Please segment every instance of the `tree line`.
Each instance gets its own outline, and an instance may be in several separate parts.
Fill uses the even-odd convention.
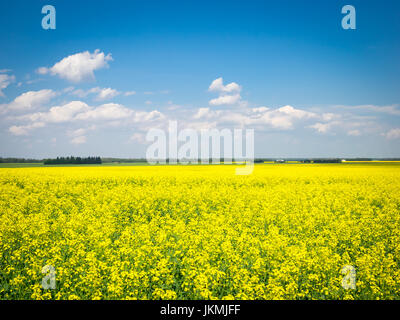
[[[80,157],[76,157],[70,156],[72,157],[58,157],[55,159],[46,159],[42,162],[46,165],[70,164],[101,164],[102,162],[101,158],[99,157],[88,157],[84,158]]]
[[[0,158],[0,163],[41,163],[42,161],[43,160],[34,159],[16,158]]]

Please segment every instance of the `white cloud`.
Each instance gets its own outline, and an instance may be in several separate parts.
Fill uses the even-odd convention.
[[[255,114],[251,116],[251,123],[268,125],[272,127],[277,129],[281,129],[285,130],[292,129],[295,121],[311,119],[318,116],[314,113],[299,109],[297,109],[291,106],[285,106],[277,109],[271,109],[265,108],[261,110],[256,110]]]
[[[19,136],[29,135],[33,129],[44,127],[50,124],[54,125],[67,124],[67,125],[86,124],[91,123],[91,125],[85,128],[81,128],[66,132],[71,139],[71,143],[80,144],[86,142],[86,135],[89,130],[95,130],[97,126],[101,127],[126,126],[135,124],[136,128],[143,131],[156,126],[157,127],[165,123],[163,114],[156,110],[148,112],[144,111],[136,111],[115,103],[104,104],[96,107],[92,107],[81,101],[72,101],[64,105],[52,107],[46,112],[37,112],[15,117],[10,119],[25,123],[11,126],[8,130],[11,134]]]
[[[193,117],[195,119],[202,119],[217,118],[221,113],[221,111],[215,110],[217,111],[211,110],[209,109],[211,108],[199,108],[197,112]]]
[[[16,110],[29,110],[41,106],[46,103],[50,101],[51,99],[57,95],[57,93],[49,89],[45,89],[38,91],[29,91],[22,94],[13,100],[11,103],[3,105],[5,111]]]
[[[392,129],[385,134],[386,138],[391,139],[399,139],[400,137],[400,128],[396,128]]]
[[[209,100],[209,104],[213,106],[226,105],[232,105],[236,104],[241,100],[241,96],[238,94],[234,94],[236,95],[223,95],[217,98]]]
[[[9,132],[14,135],[19,136],[28,135],[31,129],[40,128],[45,126],[45,123],[41,122],[35,122],[33,123],[28,125],[16,126],[12,126],[9,128]]]
[[[247,102],[241,100],[241,97],[239,93],[241,90],[241,86],[234,82],[230,83],[225,86],[223,83],[223,78],[221,77],[214,80],[209,87],[209,92],[216,92],[219,94],[218,98],[211,99],[208,104],[212,106],[231,105],[239,105],[243,107],[247,107]]]
[[[71,92],[71,94],[80,97],[78,98],[83,98],[89,96],[87,95],[92,94],[96,93],[97,94],[95,100],[99,101],[112,99],[114,97],[120,94],[120,92],[114,89],[110,88],[103,88],[95,87],[88,90],[78,89],[77,89]]]
[[[11,83],[15,81],[15,79],[16,79],[14,75],[9,75],[2,72],[7,72],[11,70],[3,69],[5,70],[0,70],[0,96],[4,97],[4,94],[2,90],[8,87]]]
[[[149,122],[153,121],[162,120],[165,118],[163,114],[160,112],[156,110],[155,110],[148,112],[142,111],[138,111],[134,112],[133,119],[134,122],[138,123],[145,122]]]
[[[298,119],[307,118],[315,118],[317,114],[299,109],[295,109],[294,107],[287,105],[276,110],[279,112],[290,116]]]
[[[303,110],[297,109],[290,106],[285,106],[277,109],[272,109],[265,107],[261,107],[248,109],[232,110],[210,110],[210,108],[200,108],[193,117],[193,119],[200,120],[209,120],[213,122],[217,122],[219,124],[226,124],[230,123],[235,125],[244,126],[256,126],[261,129],[264,128],[270,128],[286,130],[293,128],[295,122],[303,120],[318,118],[317,114]]]
[[[106,55],[98,49],[96,49],[93,54],[87,51],[71,55],[62,59],[61,61],[57,62],[52,68],[41,67],[36,71],[40,74],[47,74],[56,75],[64,79],[68,80],[72,82],[80,82],[86,80],[94,79],[94,71],[103,68],[108,67],[108,61],[112,61],[111,54]]]
[[[108,103],[110,104],[105,104],[78,114],[76,117],[77,120],[111,120],[122,119],[133,116],[134,111],[127,108],[121,105],[113,103]]]
[[[293,128],[295,122],[302,120],[306,120],[315,118],[318,116],[314,113],[299,109],[297,109],[291,106],[285,106],[276,109],[272,109],[265,107],[254,108],[250,109],[246,112],[245,116],[242,120],[243,124],[252,125],[265,126],[276,129],[288,130]]]
[[[131,123],[138,123],[144,125],[151,123],[152,121],[163,120],[163,114],[155,110],[149,112],[143,111],[136,111],[119,104],[111,103],[105,104],[95,107],[90,106],[81,101],[72,101],[64,105],[51,107],[48,112],[39,112],[28,114],[22,116],[14,117],[14,120],[34,123],[35,122],[41,122],[45,124],[68,123],[74,123],[82,121],[89,122],[101,122],[111,124],[118,124],[112,121],[121,120],[126,124]],[[94,128],[93,126],[88,128]]]
[[[19,119],[26,119],[32,121],[40,121],[48,123],[58,123],[67,122],[73,120],[76,115],[81,114],[91,109],[86,103],[79,101],[73,101],[61,106],[57,106],[53,107],[47,112],[39,112],[31,114],[25,115]]]
[[[111,88],[103,88],[102,90],[101,88],[96,98],[98,100],[107,100],[112,98],[120,94],[121,93],[116,90]]]
[[[354,121],[355,117],[349,117],[340,120],[336,120],[324,123],[318,122],[312,125],[308,126],[308,128],[314,128],[317,132],[325,134],[329,132],[330,133],[334,134],[338,132],[346,133],[349,136],[360,136],[363,130],[365,132],[374,132],[375,128],[374,127],[374,123],[368,122],[360,122]],[[359,129],[357,128],[362,128],[362,131]]]
[[[229,93],[240,92],[241,90],[241,86],[234,82],[232,82],[228,84],[225,86],[223,84],[223,78],[221,77],[214,80],[209,87],[208,91],[213,91],[223,93]]]
[[[330,128],[332,127],[332,123],[322,123],[318,122],[313,125],[310,125],[309,128],[313,128],[314,129],[318,131],[316,132],[323,133],[327,133]]]

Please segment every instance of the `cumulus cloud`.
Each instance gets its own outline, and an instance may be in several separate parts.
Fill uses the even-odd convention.
[[[78,114],[76,117],[77,120],[111,120],[122,119],[133,115],[134,111],[127,108],[121,105],[113,103],[108,103],[110,104],[105,104]]]
[[[230,83],[226,85],[223,84],[223,78],[221,77],[214,80],[211,84],[208,89],[211,92],[217,92],[219,96],[209,101],[209,105],[214,106],[230,105],[233,106],[235,105],[245,107],[247,106],[247,102],[242,100],[240,94],[241,86],[234,82]]]
[[[283,114],[291,116],[291,117],[300,119],[305,118],[312,118],[316,117],[316,114],[311,112],[306,111],[299,109],[297,109],[291,106],[287,105],[276,110],[279,112]]]
[[[40,74],[47,74],[56,75],[62,78],[72,82],[81,82],[81,81],[94,79],[94,71],[103,68],[108,67],[108,61],[113,61],[111,54],[106,55],[97,48],[92,54],[88,51],[83,52],[74,54],[64,58],[53,66],[49,68],[45,67],[41,67],[36,70]]]
[[[63,105],[51,107],[48,111],[31,113],[16,117],[15,120],[22,122],[29,123],[22,125],[15,125],[9,128],[9,132],[15,135],[28,135],[32,129],[42,127],[48,124],[52,124],[69,123],[73,124],[80,123],[101,123],[104,125],[115,125],[117,120],[121,120],[126,124],[131,124],[136,123],[142,126],[151,125],[152,122],[162,120],[164,115],[156,110],[148,112],[144,111],[136,111],[119,104],[112,103],[104,104],[94,107],[87,104],[81,101],[72,101]],[[88,129],[80,129],[68,134],[74,138],[84,135],[83,130],[90,130]],[[89,129],[93,131],[94,124]]]
[[[58,123],[67,122],[72,120],[78,115],[90,110],[92,109],[86,103],[79,101],[73,101],[61,106],[55,106],[51,108],[46,112],[40,112],[29,114],[19,117],[20,120],[28,120],[33,122],[38,121],[49,123]]]
[[[241,86],[234,82],[232,82],[226,85],[223,84],[223,78],[221,77],[219,78],[218,78],[213,81],[212,82],[208,90],[212,92],[227,93],[241,92]]]
[[[209,104],[213,106],[228,105],[232,105],[236,104],[241,100],[241,96],[238,94],[234,94],[236,95],[223,95],[217,98],[209,100]]]
[[[99,100],[107,100],[112,98],[120,94],[121,93],[116,90],[111,88],[104,88],[99,91],[99,92],[96,99]]]
[[[239,125],[240,127],[247,126],[256,126],[261,129],[264,128],[270,128],[287,130],[292,129],[296,121],[318,118],[317,114],[303,110],[297,109],[291,106],[285,106],[277,109],[272,109],[265,107],[261,107],[248,109],[234,110],[212,110],[209,108],[200,108],[192,118],[196,120],[207,120],[221,124],[230,124]]]
[[[315,118],[318,116],[315,113],[299,109],[293,107],[288,105],[275,109],[269,109],[265,107],[254,110],[252,115],[250,112],[250,123],[267,125],[272,127],[272,128],[288,130],[293,128],[295,122],[301,120],[305,120]]]
[[[11,102],[7,104],[0,105],[0,107],[3,112],[10,111],[23,111],[32,109],[43,105],[50,101],[50,100],[58,94],[52,90],[48,89],[44,89],[39,91],[29,91],[24,93],[17,97]]]
[[[10,71],[11,70],[4,69],[2,70],[0,70],[0,96],[4,97],[4,94],[2,90],[8,87],[11,83],[15,81],[15,76],[13,75],[9,75],[6,73]]]

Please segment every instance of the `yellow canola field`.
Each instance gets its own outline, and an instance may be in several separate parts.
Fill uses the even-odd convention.
[[[255,165],[254,173],[249,176],[235,176],[235,165],[96,167],[60,167],[0,169],[0,299],[400,299],[400,166],[392,165],[312,165],[269,166]],[[55,268],[56,289],[44,289],[42,268],[47,265]],[[346,264],[355,268],[355,290],[341,285],[345,276],[341,271]]]

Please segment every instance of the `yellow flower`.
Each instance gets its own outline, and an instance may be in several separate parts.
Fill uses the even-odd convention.
[[[294,163],[286,165],[257,164],[251,176],[235,176],[235,165],[78,167],[0,169],[0,254],[1,260],[0,299],[296,299],[400,299],[400,168],[399,164],[306,165]],[[355,269],[355,289],[347,289],[341,284],[347,275],[340,272],[345,265]],[[56,288],[52,289],[42,287],[42,280],[50,273],[41,273],[45,265],[54,267]]]

